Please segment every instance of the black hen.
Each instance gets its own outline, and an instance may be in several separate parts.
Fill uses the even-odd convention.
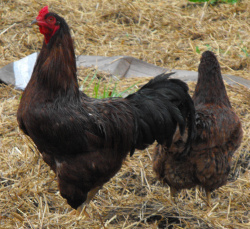
[[[173,197],[176,191],[186,188],[191,188],[198,185],[205,189],[209,205],[211,201],[211,192],[225,184],[230,170],[232,156],[240,145],[243,133],[240,120],[231,106],[221,74],[219,63],[214,53],[207,51],[202,54],[198,72],[198,80],[193,97],[196,113],[196,123],[197,135],[191,145],[191,148],[185,156],[180,157],[183,153],[183,147],[185,140],[178,132],[174,135],[171,147],[167,147],[164,145],[157,145],[154,157],[154,170],[159,178],[170,186],[171,194]]]

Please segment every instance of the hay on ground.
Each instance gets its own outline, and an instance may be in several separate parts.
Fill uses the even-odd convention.
[[[65,201],[59,194],[55,175],[43,161],[32,142],[19,131],[16,120],[16,112],[21,94],[11,86],[0,85],[0,228],[190,228],[250,228],[250,181],[249,177],[250,141],[250,91],[242,86],[227,86],[228,95],[236,112],[242,120],[244,136],[241,146],[234,156],[228,184],[213,192],[213,205],[211,209],[204,204],[204,193],[200,189],[184,190],[179,194],[177,204],[170,203],[169,189],[158,182],[152,170],[152,146],[143,151],[136,151],[133,157],[128,157],[119,173],[101,189],[88,208],[86,215],[79,215],[67,205]],[[249,58],[246,54],[249,49],[249,5],[247,0],[242,1],[236,5],[223,4],[212,7],[192,4],[184,0],[176,1],[139,1],[125,0],[121,1],[89,0],[58,1],[48,0],[49,6],[68,21],[75,41],[76,55],[130,55],[160,66],[189,70],[197,70],[200,55],[197,51],[201,52],[209,48],[217,54],[221,64],[223,73],[249,77]],[[41,49],[42,38],[37,29],[32,29],[28,26],[42,6],[41,1],[1,1],[0,46],[0,67]],[[118,82],[117,90],[122,91],[129,86],[135,84],[139,87],[149,79],[123,79]],[[93,69],[79,69],[79,82],[83,83],[83,77],[94,72]],[[110,81],[109,75],[99,72],[98,77],[103,77],[103,82]],[[189,83],[192,94],[195,83]],[[90,87],[88,93],[92,93]]]

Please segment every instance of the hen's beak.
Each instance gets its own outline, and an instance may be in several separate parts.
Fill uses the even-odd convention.
[[[35,24],[39,24],[38,23],[37,19],[34,19],[31,23],[31,25]]]

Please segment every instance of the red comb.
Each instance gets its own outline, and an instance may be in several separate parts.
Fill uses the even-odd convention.
[[[49,13],[48,8],[48,6],[43,7],[41,10],[40,10],[38,15],[36,19],[39,20],[39,19],[43,19],[46,14]]]

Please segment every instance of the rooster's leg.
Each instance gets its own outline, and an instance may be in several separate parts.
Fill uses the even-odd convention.
[[[170,186],[170,190],[171,200],[175,203],[176,202],[175,199],[176,193],[177,195],[177,190],[175,188],[171,187]]]
[[[91,201],[96,194],[102,186],[97,186],[97,187],[93,189],[88,192],[87,198],[85,202],[87,204]]]
[[[208,190],[206,190],[207,203],[210,207],[211,205],[211,192]]]
[[[99,190],[101,187],[102,186],[97,186],[97,187],[93,189],[88,192],[86,201],[80,205],[77,209],[77,210],[80,214],[84,208],[88,203],[89,205],[89,203],[95,195]]]

